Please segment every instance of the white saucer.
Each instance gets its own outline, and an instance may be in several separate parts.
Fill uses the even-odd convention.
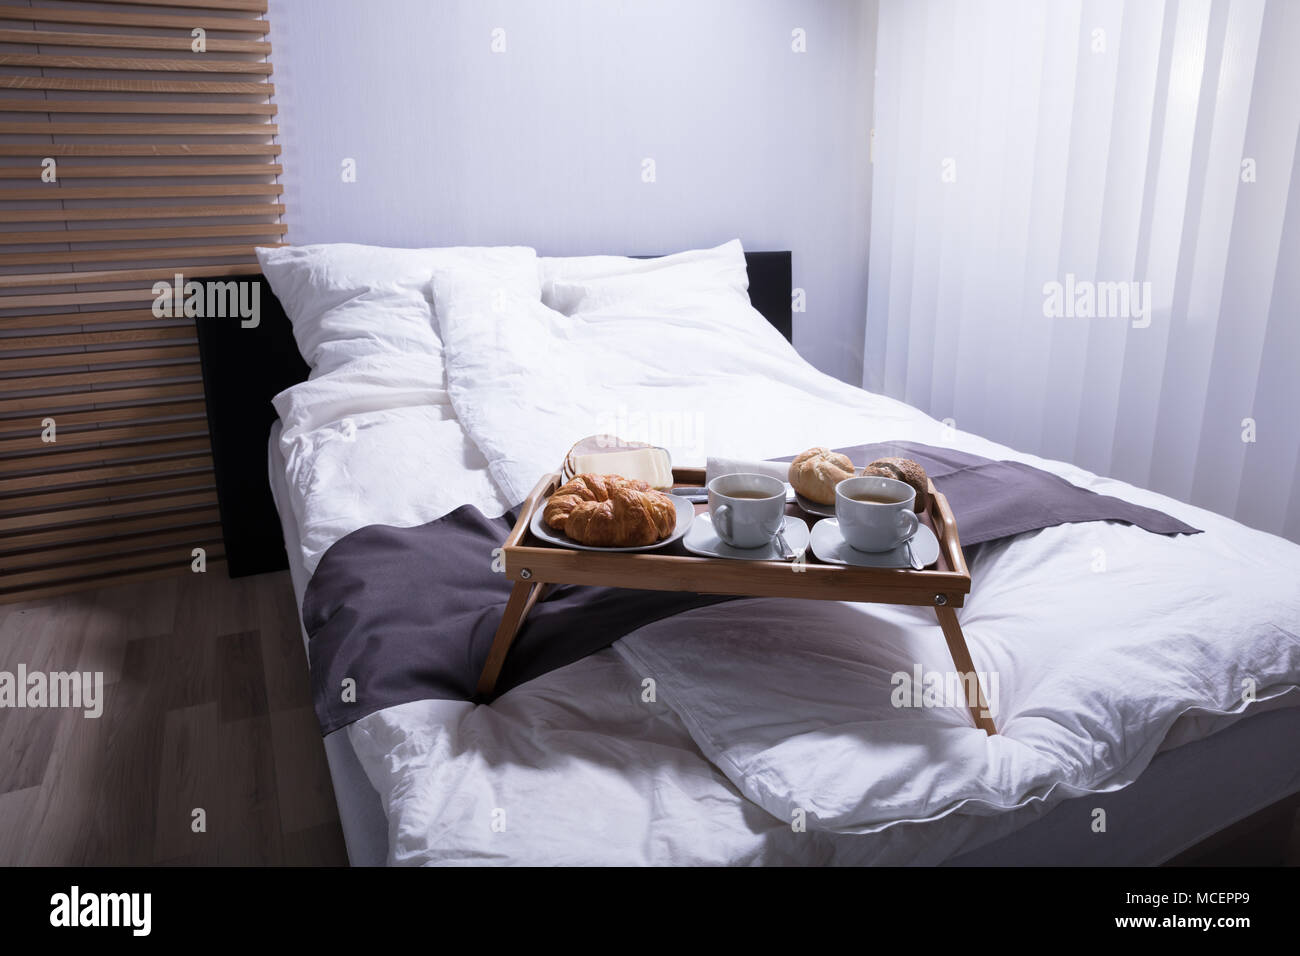
[[[779,548],[775,540],[759,548],[739,548],[728,545],[721,540],[712,525],[710,514],[701,513],[683,540],[683,546],[691,553],[707,557],[717,557],[741,560],[780,561]],[[797,517],[785,516],[782,532],[788,544],[797,556],[807,547],[810,535],[807,524]]]
[[[875,553],[862,552],[851,547],[843,538],[836,519],[830,518],[816,523],[811,532],[811,549],[818,559],[827,563],[879,568],[911,568],[906,546],[901,545],[890,551]],[[910,541],[913,552],[923,567],[928,567],[937,561],[940,551],[938,539],[929,527],[922,523]]]
[[[674,495],[670,495],[676,510],[676,524],[672,533],[667,537],[649,545],[625,547],[597,547],[578,543],[564,534],[548,527],[542,519],[546,503],[542,502],[535,510],[529,526],[531,531],[536,537],[562,547],[580,550],[608,552],[630,552],[647,551],[661,548],[683,537],[692,525],[695,515],[693,504],[684,498]]]

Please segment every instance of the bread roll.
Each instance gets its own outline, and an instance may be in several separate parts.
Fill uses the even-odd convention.
[[[846,456],[822,447],[814,447],[796,456],[789,468],[788,479],[797,493],[813,502],[824,505],[833,505],[835,501],[835,487],[841,481],[854,476],[855,470],[852,461]]]
[[[874,475],[903,481],[912,486],[916,493],[914,510],[920,514],[928,509],[928,477],[923,467],[913,460],[896,457],[888,457],[872,461],[864,470],[864,475]]]

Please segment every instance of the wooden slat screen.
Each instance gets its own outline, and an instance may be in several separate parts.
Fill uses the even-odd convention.
[[[222,549],[193,319],[154,316],[152,286],[159,281],[257,273],[254,246],[280,244],[285,232],[265,0],[30,0],[0,4],[0,601],[40,597],[98,585],[190,570],[192,548],[204,547],[210,567],[221,568]],[[195,28],[205,31],[203,52],[193,50]],[[45,442],[47,419],[54,419],[55,442]],[[41,178],[52,158],[56,180]]]

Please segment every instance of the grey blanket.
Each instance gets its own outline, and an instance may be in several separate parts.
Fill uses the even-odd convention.
[[[950,449],[907,442],[897,442],[837,448],[856,463],[865,464],[883,457],[907,457],[920,463],[951,506],[963,547],[1062,524],[1099,520],[1120,521],[1157,534],[1196,534],[1200,531],[1164,513],[1076,487],[1060,477],[1021,463],[988,459]]]
[[[327,550],[306,590],[303,607],[316,712],[325,735],[380,709],[420,699],[470,700],[513,583],[493,570],[493,553],[507,537],[518,511],[491,520],[469,505],[424,525],[407,529],[373,524],[341,538]],[[1018,463],[991,460],[925,445],[895,443],[842,449],[859,463],[896,454],[919,461],[950,502],[964,546],[1071,522],[1106,520],[1130,523],[1159,534],[1199,533],[1170,516],[1076,487],[1055,476]],[[496,686],[496,695],[597,651],[633,630],[684,611],[735,599],[727,596],[559,585],[535,606],[512,648]],[[665,553],[686,553],[678,542]]]

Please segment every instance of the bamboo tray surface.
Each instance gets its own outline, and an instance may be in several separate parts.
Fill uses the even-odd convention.
[[[809,547],[802,562],[750,561],[699,556],[686,552],[680,541],[655,551],[611,553],[568,549],[537,538],[528,530],[533,514],[564,481],[562,472],[544,476],[528,497],[504,546],[505,572],[513,580],[749,596],[782,597],[960,607],[972,584],[959,541],[956,524],[945,497],[929,483],[929,508],[917,517],[934,532],[941,545],[937,562],[926,570],[865,568],[819,562]],[[703,469],[673,468],[675,486],[703,486]],[[800,508],[789,504],[787,513],[811,522]],[[707,505],[696,504],[696,514],[707,511]]]
[[[955,610],[970,590],[971,580],[961,549],[955,521],[946,498],[928,483],[930,505],[920,519],[934,531],[940,543],[940,556],[932,570],[866,568],[822,563],[809,551],[802,562],[747,561],[692,555],[678,542],[654,552],[596,552],[561,547],[534,537],[528,529],[534,513],[564,481],[561,471],[542,477],[526,500],[502,550],[506,575],[514,584],[477,685],[479,698],[486,701],[492,694],[511,646],[535,604],[557,583],[759,597],[780,597],[925,606],[932,607],[957,672],[969,679],[977,698],[968,702],[973,725],[991,736],[997,732]],[[675,487],[704,485],[703,469],[673,468]],[[803,515],[791,505],[786,512]],[[701,503],[695,513],[708,509]]]

